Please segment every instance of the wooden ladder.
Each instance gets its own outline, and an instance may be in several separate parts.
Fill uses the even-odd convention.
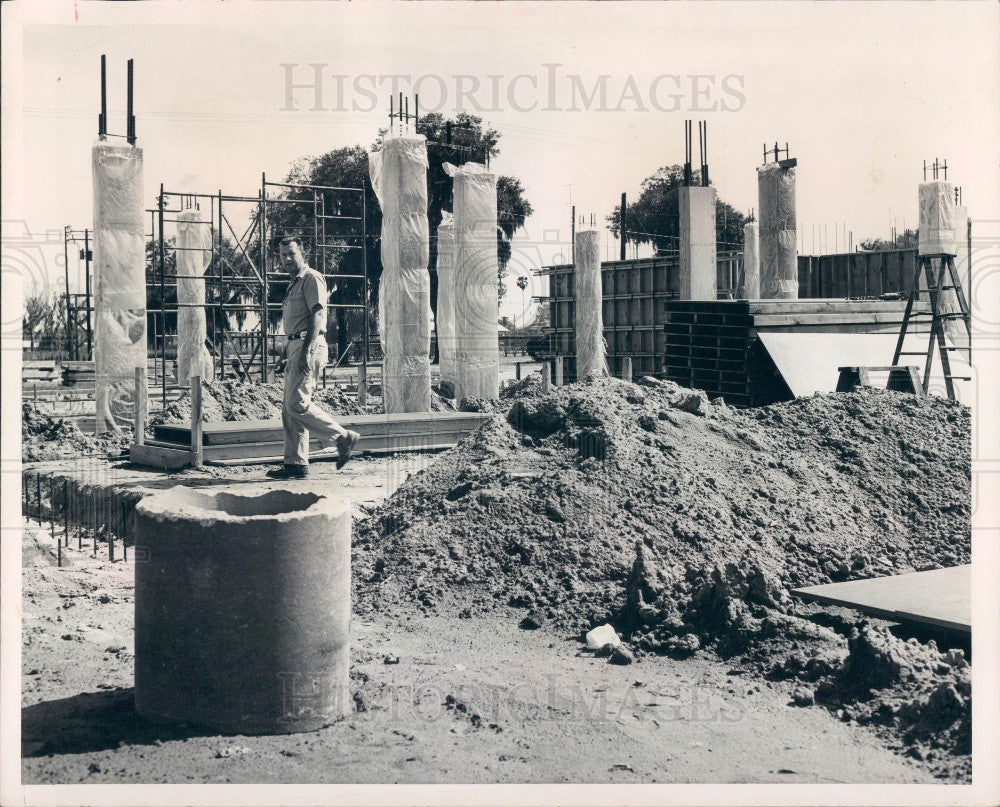
[[[955,401],[954,380],[971,380],[971,376],[957,376],[951,372],[950,351],[968,350],[968,361],[970,368],[972,363],[971,344],[971,325],[969,307],[951,254],[935,255],[919,255],[915,270],[913,284],[907,303],[893,358],[892,365],[897,367],[901,356],[925,356],[925,362],[922,386],[924,393],[928,392],[935,345],[938,349],[948,397]],[[911,319],[920,316],[931,316],[931,328],[926,351],[904,351],[903,346]],[[960,319],[964,322],[969,342],[968,346],[949,346],[945,341],[944,320]],[[920,283],[921,271],[925,275],[931,306],[929,312],[913,311],[913,305],[920,293]],[[959,305],[959,312],[942,312],[942,292],[953,290]],[[940,259],[936,273],[933,264],[934,258]]]

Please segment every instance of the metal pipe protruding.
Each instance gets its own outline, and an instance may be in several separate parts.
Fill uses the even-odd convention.
[[[101,97],[101,110],[99,116],[99,137],[104,138],[107,133],[107,94],[106,71],[106,55],[102,53],[101,58],[100,89]]]
[[[136,140],[135,125],[135,121],[133,111],[134,108],[133,103],[134,98],[133,87],[133,80],[134,70],[133,59],[129,58],[127,63],[127,140],[130,145],[134,145]]]

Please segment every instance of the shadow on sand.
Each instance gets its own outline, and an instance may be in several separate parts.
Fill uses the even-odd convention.
[[[116,748],[120,745],[149,744],[198,736],[215,736],[219,732],[210,732],[191,725],[159,722],[140,717],[135,711],[132,688],[119,688],[106,691],[82,693],[71,697],[43,702],[22,708],[22,757],[28,757],[91,752]]]

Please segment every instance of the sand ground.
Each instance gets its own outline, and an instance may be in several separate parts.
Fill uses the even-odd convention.
[[[936,781],[921,762],[892,753],[870,730],[840,721],[826,709],[791,706],[791,683],[752,679],[713,655],[703,654],[690,659],[646,658],[628,667],[581,653],[577,639],[546,630],[522,631],[514,619],[413,616],[400,622],[381,617],[352,622],[352,680],[361,712],[316,732],[270,737],[208,736],[181,728],[157,727],[140,720],[132,710],[133,640],[133,568],[130,561],[108,561],[104,544],[93,558],[89,544],[65,551],[70,565],[55,568],[54,539],[47,526],[25,521],[23,568],[22,730],[24,783],[163,782],[383,783],[490,782],[810,782],[899,783]],[[432,454],[360,459],[338,476],[330,463],[315,464],[313,479],[339,485],[355,504],[359,515],[391,494],[406,477],[434,460]],[[146,484],[211,483],[227,478],[251,484],[263,478],[263,465],[170,476],[137,474]]]

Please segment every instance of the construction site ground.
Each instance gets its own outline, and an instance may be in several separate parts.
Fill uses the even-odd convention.
[[[447,453],[415,452],[357,457],[340,473],[330,461],[312,463],[309,480],[350,500],[354,510],[351,674],[354,714],[314,733],[270,737],[216,736],[192,726],[155,724],[137,716],[132,705],[134,556],[91,537],[92,516],[166,486],[264,483],[267,465],[215,466],[167,473],[100,456],[66,456],[83,437],[36,413],[24,425],[33,447],[55,446],[54,460],[24,463],[26,514],[41,507],[42,520],[23,522],[22,736],[24,782],[968,782],[971,776],[971,671],[967,638],[924,632],[841,608],[797,601],[787,593],[793,587],[956,566],[969,562],[969,409],[957,403],[875,390],[812,397],[743,412],[667,381],[594,379],[543,393],[534,376],[502,392],[500,400],[466,402],[497,415]],[[227,417],[270,405],[271,389],[207,387]],[[44,499],[68,485],[73,505],[84,504],[58,562],[57,547],[64,528]],[[586,650],[584,632],[607,621],[615,624],[627,644]]]
[[[520,630],[516,617],[460,618],[456,615],[370,616],[353,620],[352,671],[360,711],[318,732],[281,736],[209,736],[182,728],[151,725],[137,718],[132,709],[133,561],[108,561],[104,543],[94,558],[88,546],[66,550],[67,566],[55,567],[55,541],[47,526],[25,521],[23,568],[23,776],[25,783],[166,782],[918,782],[939,781],[923,763],[894,753],[873,733],[821,709],[802,709],[792,704],[793,682],[762,680],[710,654],[683,660],[654,657],[629,666],[610,665],[606,659],[580,653],[581,642],[559,630]],[[313,465],[313,479],[340,484],[361,514],[389,495],[410,474],[433,462],[434,454],[360,459],[338,474],[330,462]],[[170,477],[134,469],[119,473],[144,486],[263,480],[264,466],[184,472]]]

